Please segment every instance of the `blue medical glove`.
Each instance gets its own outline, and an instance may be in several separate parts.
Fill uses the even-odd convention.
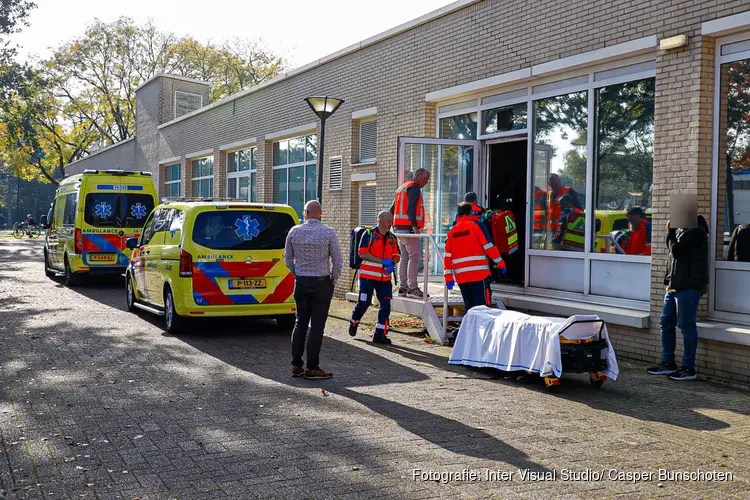
[[[394,268],[393,260],[391,259],[382,259],[382,264],[389,274],[393,272]]]
[[[446,283],[446,286],[449,291],[452,291],[454,287],[455,283],[454,281],[450,281]]]

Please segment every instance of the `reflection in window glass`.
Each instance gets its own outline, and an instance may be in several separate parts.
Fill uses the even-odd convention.
[[[583,252],[585,240],[585,186],[587,166],[588,93],[583,91],[540,100],[534,102],[534,155],[533,175],[535,200],[532,248]]]
[[[283,203],[291,205],[301,217],[305,203],[317,197],[316,159],[317,137],[313,134],[285,140],[273,144],[274,157],[273,174],[273,198],[275,203]],[[253,193],[255,193],[255,183],[253,182]]]
[[[231,172],[235,172],[238,170],[237,153],[235,152],[231,152],[227,154],[227,171],[231,173]]]
[[[443,138],[457,139],[474,140],[477,138],[477,113],[466,114],[440,119],[440,137]]]
[[[525,129],[527,126],[527,103],[521,103],[514,105],[483,111],[483,134],[492,134],[507,131]]]
[[[596,252],[611,252],[635,255],[651,255],[650,241],[651,189],[653,181],[654,99],[654,78],[598,88],[595,95],[596,117],[594,169],[595,183],[595,212],[600,228],[596,233]]]
[[[717,259],[745,262],[750,262],[747,249],[743,249],[749,240],[750,224],[750,58],[721,65],[721,125],[720,134],[724,135],[725,145],[719,158],[717,228]]]
[[[273,171],[273,199],[274,203],[287,204],[287,169],[278,169]]]

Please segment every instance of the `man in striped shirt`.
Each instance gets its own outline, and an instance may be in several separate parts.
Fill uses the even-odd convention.
[[[287,235],[284,260],[287,266],[296,277],[294,296],[296,305],[296,322],[292,337],[292,376],[297,377],[303,376],[308,379],[326,379],[332,377],[332,373],[322,370],[319,365],[319,355],[335,284],[341,274],[343,263],[337,236],[333,229],[321,223],[322,210],[319,201],[310,201],[305,206],[304,211],[305,223],[292,228]],[[307,350],[307,369],[303,369],[303,356]]]

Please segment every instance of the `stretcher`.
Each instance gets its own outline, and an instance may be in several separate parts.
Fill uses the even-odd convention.
[[[609,340],[605,322],[595,315],[577,315],[566,318],[532,316],[516,311],[489,308],[483,306],[470,309],[463,319],[455,340],[449,363],[477,367],[494,368],[506,371],[523,371],[543,377],[547,387],[558,386],[563,373],[588,373],[591,384],[598,389],[606,379],[616,380],[619,372],[614,350]]]

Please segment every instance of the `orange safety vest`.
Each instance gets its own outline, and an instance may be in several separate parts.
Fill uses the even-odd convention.
[[[392,233],[387,232],[385,236],[380,234],[376,226],[368,230],[363,235],[358,248],[358,254],[361,256],[368,253],[378,258],[393,260],[394,255],[400,255],[397,239]],[[370,262],[362,259],[359,269],[360,278],[381,282],[387,282],[391,280],[391,276],[387,271],[382,264]]]
[[[494,243],[502,255],[510,255],[517,251],[518,247],[518,238],[515,220],[512,212],[507,210],[495,212],[492,216],[491,229],[491,233]]]
[[[469,216],[461,216],[448,234],[445,247],[444,262],[444,275],[446,283],[453,281],[455,276],[455,281],[460,284],[482,281],[491,275],[487,258],[492,259],[501,269],[505,265],[497,248],[493,243],[488,241],[484,232],[477,222],[471,220]]]
[[[572,208],[574,209],[567,214],[567,227],[563,236],[562,243],[562,249],[570,251],[584,251],[585,245],[585,215],[583,211],[577,208]],[[561,226],[558,222],[558,230],[562,230]]]
[[[571,194],[573,188],[568,186],[563,186],[556,192],[550,189],[547,194],[547,220],[550,230],[557,231],[560,226],[560,220],[562,216],[562,210],[560,206],[559,199],[566,194]]]
[[[470,220],[476,221],[478,222],[481,218],[485,211],[485,209],[481,207],[474,203],[472,203],[472,210],[470,215],[468,216],[472,219]]]
[[[534,224],[533,226],[535,231],[544,231],[546,226],[545,225],[546,192],[542,189],[535,187],[534,198],[535,203],[534,206]]]
[[[417,183],[413,181],[407,181],[399,187],[396,192],[394,204],[394,213],[393,222],[394,226],[412,226],[408,213],[408,197],[407,190]],[[417,226],[420,230],[425,227],[425,212],[422,193],[420,189],[420,194],[417,207],[416,220],[417,218]]]

